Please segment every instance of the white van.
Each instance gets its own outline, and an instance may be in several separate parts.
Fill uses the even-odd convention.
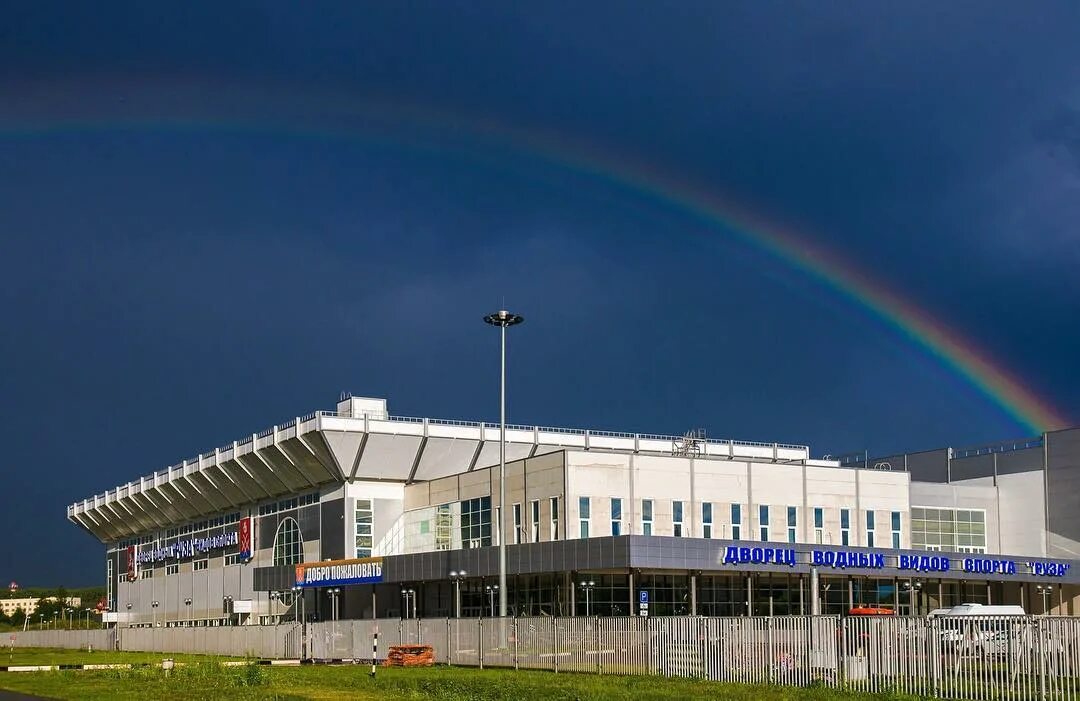
[[[942,616],[1024,616],[1026,613],[1021,605],[987,605],[975,603],[964,603],[938,614]]]
[[[1023,607],[1016,605],[988,605],[972,603],[966,603],[954,607],[938,615],[942,624],[941,633],[943,642],[971,645],[977,649],[1002,634],[1009,635],[1006,631],[1014,627],[1015,617],[1026,616]]]

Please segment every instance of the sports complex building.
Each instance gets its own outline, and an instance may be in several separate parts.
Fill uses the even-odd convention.
[[[499,426],[478,422],[392,417],[384,399],[344,397],[335,409],[301,416],[67,507],[68,517],[106,545],[107,619],[128,626],[229,625],[338,618],[488,616],[496,612],[499,539],[507,544],[507,598],[514,615],[772,615],[845,612],[854,605],[885,605],[905,614],[970,602],[1022,605],[1030,613],[1080,614],[1080,503],[1080,428],[1053,432],[1032,439],[968,450],[945,449],[876,458],[813,459],[807,446],[512,425],[506,431],[506,505],[499,504]],[[505,508],[504,530],[494,527]]]

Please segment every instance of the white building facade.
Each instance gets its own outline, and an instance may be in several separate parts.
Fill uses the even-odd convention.
[[[944,474],[934,452],[851,462],[812,459],[807,446],[519,426],[507,430],[507,505],[499,505],[498,426],[473,422],[390,417],[382,399],[345,397],[334,412],[314,412],[70,506],[67,515],[106,545],[106,581],[111,620],[123,625],[249,625],[300,616],[453,615],[478,615],[490,615],[496,546],[505,538],[512,568],[508,596],[513,612],[523,614],[783,614],[844,611],[858,604],[887,605],[906,613],[971,600],[1073,612],[1080,571],[1073,571],[1071,520],[1056,514],[1049,478],[1069,480],[1080,464],[1070,453],[1077,430],[966,454],[947,449]],[[810,568],[818,570],[820,591],[810,591]],[[639,609],[642,590],[653,608]],[[453,583],[448,574],[463,570],[466,576]]]

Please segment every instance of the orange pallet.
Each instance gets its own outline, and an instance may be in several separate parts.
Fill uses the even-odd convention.
[[[387,658],[382,666],[421,667],[432,666],[434,662],[434,653],[432,645],[401,645],[389,647]]]

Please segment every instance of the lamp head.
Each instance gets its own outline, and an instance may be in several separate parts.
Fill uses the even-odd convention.
[[[491,325],[504,328],[522,323],[524,320],[522,316],[510,313],[504,309],[484,317],[484,321]]]

